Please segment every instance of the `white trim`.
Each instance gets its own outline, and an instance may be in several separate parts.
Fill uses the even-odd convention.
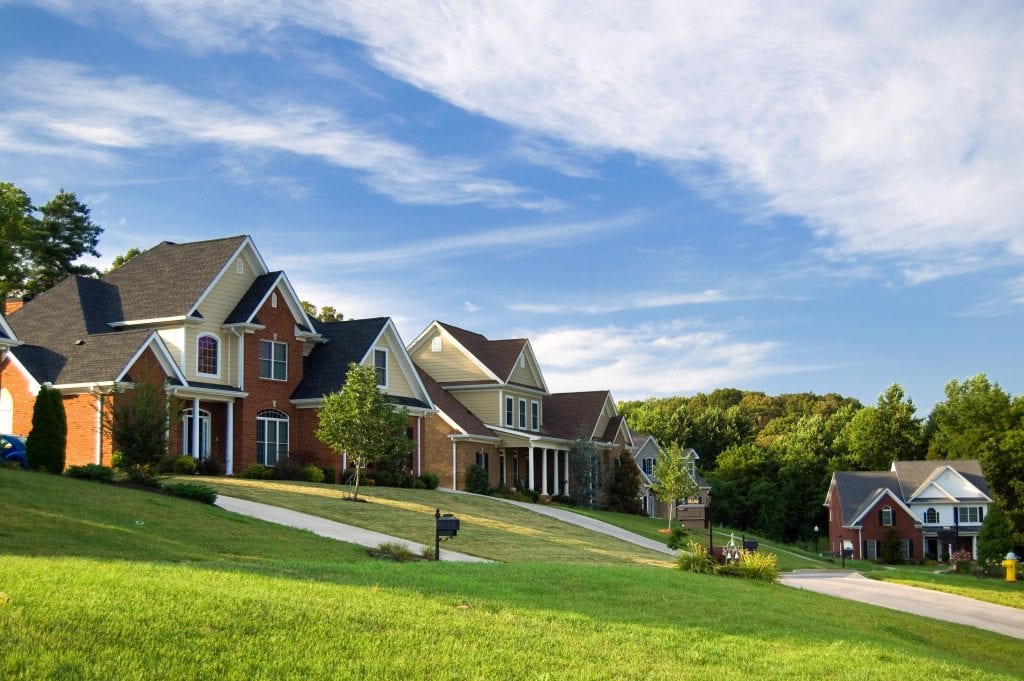
[[[510,429],[515,427],[516,418],[515,407],[515,395],[504,395],[504,400],[501,412],[502,416],[501,420],[505,427]],[[511,408],[508,407],[511,400]]]
[[[550,393],[539,364],[534,353],[529,339],[525,339],[524,346],[520,354],[520,358],[526,356],[527,362],[525,368],[530,369],[540,386],[540,390],[546,394]],[[510,379],[515,370],[515,365],[508,378]],[[509,381],[506,378],[506,383]]]
[[[528,425],[527,400],[521,397],[517,397],[517,405],[518,409],[516,422],[519,430],[528,430]]]
[[[157,318],[151,318],[136,320],[125,320],[112,322],[108,322],[108,326],[117,329],[135,326],[149,326],[167,323],[187,321],[201,321],[193,319],[186,315],[176,316]]]
[[[403,374],[412,389],[420,394],[417,398],[429,407],[432,413],[436,408],[423,383],[407,349],[402,340],[392,319],[388,317],[383,326],[366,353],[361,359],[360,364],[365,363],[367,358],[380,342],[386,332],[393,342],[383,349],[388,349],[392,346],[396,347],[395,357]]]
[[[910,517],[916,521],[918,520],[918,516],[888,488],[882,488],[875,492],[874,496],[871,498],[870,503],[865,504],[865,510],[846,525],[843,527],[858,527],[857,523],[873,508],[880,502],[883,496],[889,496],[901,508],[908,513]]]
[[[104,394],[98,391],[95,395],[97,403],[96,431],[95,440],[95,462],[98,466],[102,464],[102,436],[103,432],[102,423],[104,406],[103,401]]]
[[[8,340],[4,340],[0,339],[0,345],[7,347],[14,347],[22,344],[22,341],[19,341],[13,330],[9,325],[4,315],[0,313],[0,329],[8,338]]]
[[[457,444],[453,439],[452,444],[452,489],[457,491]]]
[[[279,383],[288,381],[288,343],[284,341],[280,341],[273,339],[269,339],[259,338],[258,341],[258,347],[260,351],[257,358],[257,377],[260,379],[274,381]],[[275,364],[277,361],[274,349],[274,345],[281,345],[285,347],[284,371],[284,378],[279,378],[273,377]],[[261,350],[264,343],[271,343],[270,372],[271,376],[266,376],[262,375],[261,364],[263,360]]]
[[[225,445],[225,475],[233,475],[234,451],[234,423],[233,425],[234,416],[233,401],[226,402],[226,422]]]
[[[530,400],[529,429],[534,432],[539,432],[541,423],[540,410],[541,403],[537,400]]]
[[[256,248],[250,236],[246,235],[231,256],[228,257],[219,271],[212,279],[195,303],[190,309],[188,315],[190,316],[197,311],[206,298],[223,276],[233,265],[237,257],[241,257],[244,249],[249,245],[262,271],[258,272],[256,267],[252,268],[254,275],[259,276],[269,273],[269,269],[262,257]]]
[[[422,417],[418,417],[416,420],[417,426],[417,475],[421,477],[422,473]]]
[[[992,499],[973,484],[960,472],[950,465],[947,464],[936,468],[908,498],[908,502],[914,502],[919,495],[936,479],[946,470],[950,471],[962,480],[965,485],[977,491],[979,495],[991,503]],[[951,499],[958,501],[961,499],[949,493],[939,485],[935,484],[937,488]],[[895,461],[893,467],[895,470]]]
[[[146,339],[117,375],[114,382],[121,381],[136,362],[154,342],[159,350],[153,352],[165,373],[171,375],[184,385],[188,385],[188,381],[157,331],[153,331]]]
[[[373,361],[371,366],[373,367],[378,380],[377,387],[387,390],[389,386],[389,369],[388,365],[389,353],[387,347],[377,347],[375,345],[372,349],[372,355]],[[382,384],[379,380],[379,376],[378,372],[381,367],[377,366],[378,353],[382,353],[384,360],[383,370],[384,372],[384,381]]]
[[[213,378],[220,379],[222,362],[221,359],[221,351],[222,339],[220,335],[207,331],[198,333],[195,339],[195,376],[202,378]],[[207,373],[200,370],[200,354],[199,343],[201,339],[206,337],[213,338],[216,343],[216,369],[215,373]]]
[[[497,382],[464,384],[438,383],[449,392],[503,389],[513,390],[517,392],[540,397],[548,396],[549,394],[539,389],[514,383],[503,383]]]
[[[22,374],[26,381],[29,393],[34,396],[37,395],[40,389],[41,385],[18,359],[16,355],[11,352],[6,352],[5,356]]]
[[[214,388],[201,387],[188,385],[180,386],[168,385],[168,392],[177,397],[192,399],[193,397],[197,396],[209,401],[231,401],[248,397],[250,393],[227,389],[221,390]]]
[[[441,324],[438,320],[433,320],[407,347],[409,354],[415,354],[424,341],[427,333],[433,328],[443,335],[458,349],[463,353],[479,368],[487,375],[500,383],[504,383],[504,381],[451,335]]]

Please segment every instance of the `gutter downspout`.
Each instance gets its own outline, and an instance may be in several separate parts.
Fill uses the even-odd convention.
[[[95,464],[102,465],[102,429],[104,402],[102,392],[97,392],[96,396],[97,402],[96,437],[96,459]]]
[[[417,419],[417,475],[422,477],[422,424],[423,416],[419,416]]]
[[[454,441],[452,441],[452,489],[455,490],[457,489],[457,475],[456,471],[457,455],[457,443]]]

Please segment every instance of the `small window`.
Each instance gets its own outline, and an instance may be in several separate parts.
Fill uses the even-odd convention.
[[[505,398],[505,425],[511,428],[514,424],[514,398],[509,396]]]
[[[883,507],[880,513],[880,522],[882,526],[892,526],[894,523],[893,511],[891,507],[887,506]]]
[[[868,560],[878,560],[878,540],[865,540],[865,558]]]
[[[933,508],[928,508],[924,515],[924,520],[926,524],[938,524],[940,516],[937,510]]]
[[[487,452],[481,452],[477,451],[476,454],[476,464],[481,467],[485,470],[489,470],[489,456]]]
[[[654,459],[651,457],[645,457],[642,462],[642,469],[645,474],[649,476],[653,474]]]
[[[436,336],[432,339],[431,346],[431,352],[442,352],[443,347],[442,342],[441,336]]]
[[[245,270],[244,269],[244,261],[240,258],[236,261],[235,270],[236,268],[236,273],[243,274]]]
[[[201,334],[197,340],[197,373],[216,377],[219,373],[218,357],[219,343],[217,337],[210,334]]]
[[[906,539],[900,539],[900,545],[901,561],[907,562],[911,560],[911,544],[910,540]]]
[[[540,406],[538,401],[531,401],[531,430],[535,431],[539,431]]]
[[[277,308],[278,306],[278,297],[276,292],[272,292],[271,297],[271,307],[273,308]]]
[[[526,399],[519,399],[519,429],[527,429],[527,420]]]
[[[279,380],[287,380],[287,344],[278,342],[261,340],[260,345],[259,368],[259,376],[266,379]]]
[[[525,362],[525,354],[520,354],[518,363],[520,368],[525,368],[526,363]]]
[[[387,357],[387,351],[382,349],[374,349],[374,365],[377,377],[377,386],[386,388],[388,386]]]

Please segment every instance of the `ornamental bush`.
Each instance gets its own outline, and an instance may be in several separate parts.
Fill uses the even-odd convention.
[[[113,470],[109,467],[96,464],[89,464],[80,466],[72,466],[67,468],[64,474],[69,477],[80,479],[105,481],[108,482],[112,480]]]
[[[437,474],[432,472],[426,472],[419,476],[419,478],[423,483],[426,489],[431,490],[436,490],[439,485],[439,478]]]
[[[675,550],[682,548],[687,542],[688,531],[683,527],[678,525],[672,529],[671,534],[667,542],[668,548]]]
[[[179,456],[174,459],[172,469],[174,473],[181,475],[191,475],[197,473],[197,463],[191,456]]]
[[[691,572],[701,574],[713,574],[716,570],[716,561],[708,553],[706,545],[692,541],[688,541],[686,552],[680,552],[677,559],[676,564],[677,569],[686,572]]]
[[[307,465],[304,470],[304,477],[305,481],[315,483],[320,483],[324,481],[325,476],[323,470],[315,465]]]
[[[217,496],[216,490],[210,486],[197,483],[171,483],[163,485],[163,489],[177,496],[194,500],[209,504],[215,503]]]
[[[486,495],[490,493],[490,487],[488,473],[486,469],[474,463],[466,467],[465,478],[465,491],[477,494]]]
[[[32,417],[32,429],[26,441],[27,466],[33,470],[42,470],[56,474],[61,474],[65,465],[67,433],[66,414],[60,392],[43,384],[37,394]]]
[[[246,479],[265,479],[265,475],[268,469],[268,467],[258,463],[254,463],[245,468],[239,476]]]

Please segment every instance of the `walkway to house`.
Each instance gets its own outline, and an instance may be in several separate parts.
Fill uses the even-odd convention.
[[[424,545],[384,534],[284,508],[240,499],[219,494],[215,505],[231,512],[256,518],[269,522],[309,531],[320,536],[356,544],[370,548],[375,548],[383,543],[400,543],[418,555],[423,551]],[[442,549],[440,558],[444,561],[467,562],[491,562],[484,558]]]
[[[544,515],[599,533],[614,537],[641,547],[675,557],[678,551],[668,548],[665,544],[596,519],[573,512],[540,504],[523,502],[497,497],[487,497],[487,498],[517,506]],[[439,487],[438,491],[459,494],[472,494],[464,491],[458,491]]]
[[[921,588],[869,579],[858,572],[811,570],[799,570],[781,575],[781,582],[788,586],[876,605],[899,611],[966,625],[1024,639],[1024,610],[984,602],[961,596]]]

